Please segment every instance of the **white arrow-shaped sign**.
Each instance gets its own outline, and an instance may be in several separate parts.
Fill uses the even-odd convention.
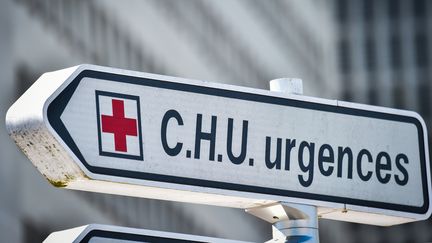
[[[278,93],[267,91],[87,65],[44,74],[8,111],[6,122],[10,135],[43,175],[55,186],[81,190],[245,208],[281,201],[318,205],[321,217],[384,225],[389,225],[428,218],[431,214],[430,205],[431,182],[426,127],[421,117],[414,112]]]
[[[132,228],[114,226],[106,225],[93,224],[66,230],[55,232],[48,236],[44,243],[56,243],[60,242],[65,243],[100,243],[104,242],[129,243],[137,242],[158,243],[202,243],[206,242],[229,243],[248,243],[243,241],[239,241],[208,237],[184,234],[158,231]]]

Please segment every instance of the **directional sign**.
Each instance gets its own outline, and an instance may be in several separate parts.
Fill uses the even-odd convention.
[[[267,91],[87,65],[44,74],[7,112],[7,127],[10,135],[43,175],[55,186],[81,190],[244,208],[282,201],[317,205],[322,217],[384,225],[389,225],[428,218],[431,214],[430,205],[431,182],[426,127],[421,117],[413,112]]]
[[[158,243],[202,243],[206,242],[235,243],[247,243],[243,241],[239,241],[208,237],[159,231],[140,229],[112,226],[106,225],[92,224],[71,229],[52,233],[48,237],[43,243],[56,243],[60,242],[67,243],[99,243],[106,242],[129,243],[137,242]]]

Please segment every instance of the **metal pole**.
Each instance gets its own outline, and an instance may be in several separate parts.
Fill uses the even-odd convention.
[[[284,202],[280,202],[271,205],[267,205],[255,208],[248,209],[245,211],[268,222],[272,223],[273,237],[274,238],[267,243],[273,242],[306,243],[319,243],[318,218],[317,210],[316,206]],[[303,91],[302,80],[294,78],[281,78],[281,79],[270,80],[270,91],[283,92],[293,94],[302,95]]]

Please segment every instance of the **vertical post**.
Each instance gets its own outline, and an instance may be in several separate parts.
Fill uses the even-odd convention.
[[[281,243],[279,242],[300,243],[319,243],[318,220],[317,207],[315,206],[284,202],[280,202],[275,204],[262,206],[255,208],[247,209],[246,212],[269,222],[272,224],[273,235],[273,239],[267,242]],[[281,79],[270,80],[270,91],[283,92],[293,94],[302,95],[303,91],[302,80],[295,78],[281,78]]]

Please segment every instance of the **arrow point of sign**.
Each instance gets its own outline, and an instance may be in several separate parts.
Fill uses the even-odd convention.
[[[51,184],[57,187],[65,187],[68,183],[72,179],[83,174],[77,165],[74,165],[72,158],[62,148],[61,140],[55,138],[47,119],[47,104],[56,92],[64,86],[70,78],[83,70],[87,65],[81,65],[61,70],[47,73],[44,73],[8,110],[6,116],[6,126],[9,136],[14,140],[16,144],[29,158],[34,165],[47,179]]]
[[[75,240],[90,226],[88,225],[84,225],[86,226],[82,226],[66,230],[55,232],[49,235],[43,242],[44,243],[48,243],[67,242],[71,242],[69,243],[75,242]]]

